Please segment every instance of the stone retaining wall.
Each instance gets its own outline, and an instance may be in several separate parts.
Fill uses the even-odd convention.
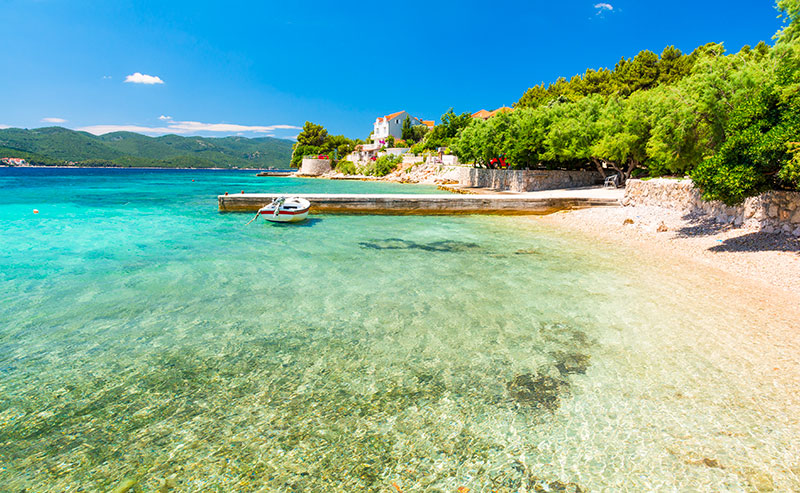
[[[643,205],[660,206],[683,211],[688,214],[704,214],[718,223],[749,227],[769,233],[776,232],[784,232],[800,236],[800,192],[770,191],[756,197],[748,198],[742,205],[731,207],[717,201],[707,202],[702,200],[699,192],[690,180],[652,179],[650,180],[628,180],[622,205]]]
[[[487,188],[504,191],[520,192],[591,186],[604,182],[601,174],[595,171],[532,170],[495,170],[482,168],[464,167],[459,167],[448,171],[447,178],[457,180],[461,186]]]
[[[319,176],[332,170],[330,159],[324,159],[304,158],[300,169],[297,175],[314,176]]]

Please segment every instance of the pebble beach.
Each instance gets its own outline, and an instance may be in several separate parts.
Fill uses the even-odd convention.
[[[764,285],[766,289],[777,289],[795,297],[800,296],[800,239],[784,234],[762,232],[751,228],[717,224],[702,215],[688,215],[676,210],[654,206],[638,206],[585,209],[561,212],[547,216],[530,219],[590,235],[608,242],[615,242],[639,249],[651,250],[655,255],[673,255],[690,264],[701,264],[734,276]]]

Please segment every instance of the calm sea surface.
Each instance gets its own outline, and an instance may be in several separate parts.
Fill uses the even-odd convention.
[[[216,195],[225,192],[366,192],[432,193],[431,187],[284,178],[256,178],[254,172],[198,171],[0,169],[0,491],[105,491],[131,479],[140,491],[454,491],[463,486],[473,491],[800,491],[799,319],[772,311],[769,299],[748,301],[705,273],[545,227],[534,219],[472,216],[434,217],[317,215],[302,225],[249,224],[250,214],[218,214]]]

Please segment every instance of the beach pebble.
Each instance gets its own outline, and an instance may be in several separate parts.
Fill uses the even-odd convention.
[[[161,493],[165,493],[177,486],[177,479],[175,474],[173,474],[159,481],[159,485],[158,492]]]
[[[137,483],[137,481],[133,479],[125,479],[114,489],[113,489],[111,493],[125,493],[131,490]]]
[[[775,491],[774,484],[772,480],[768,475],[764,473],[757,472],[748,475],[747,478],[748,481],[755,490],[759,492],[770,492]]]

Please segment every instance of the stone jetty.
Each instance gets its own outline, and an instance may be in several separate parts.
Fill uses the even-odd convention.
[[[379,214],[390,215],[418,214],[422,215],[477,214],[546,214],[561,210],[590,207],[619,206],[623,191],[596,189],[573,189],[515,194],[485,194],[481,195],[443,194],[288,194],[274,193],[262,194],[251,193],[220,195],[218,199],[220,212],[254,212],[280,196],[295,196],[305,198],[311,202],[311,213]]]

